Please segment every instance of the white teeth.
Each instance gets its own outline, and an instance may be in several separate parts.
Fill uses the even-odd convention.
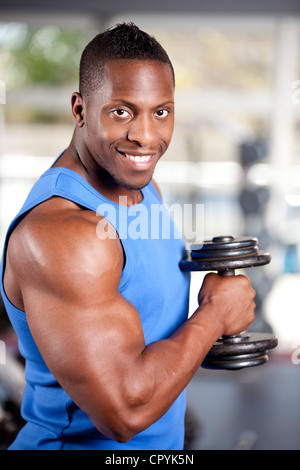
[[[151,156],[152,155],[146,156],[135,156],[126,154],[124,155],[132,161],[137,162],[148,162],[150,160]]]

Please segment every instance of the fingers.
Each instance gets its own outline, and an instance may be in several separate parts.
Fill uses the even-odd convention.
[[[217,321],[223,325],[224,333],[228,335],[240,333],[248,328],[255,318],[255,291],[251,286],[249,279],[243,275],[224,277],[220,276],[215,273],[210,273],[205,276],[204,281],[198,296],[199,306],[208,304]]]

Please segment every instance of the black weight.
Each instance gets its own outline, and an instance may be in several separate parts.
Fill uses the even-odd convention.
[[[266,252],[258,251],[258,242],[257,238],[241,237],[235,238],[231,236],[220,236],[215,237],[211,240],[205,241],[201,244],[192,244],[189,252],[186,252],[185,258],[180,262],[180,266],[183,271],[224,271],[227,269],[237,269],[246,268],[268,264],[271,260],[271,255]]]
[[[240,370],[246,368],[257,366],[265,364],[269,360],[267,353],[261,355],[257,354],[253,354],[236,356],[231,357],[229,356],[226,358],[205,359],[202,364],[202,367],[207,369],[226,370]]]
[[[216,271],[220,272],[229,269],[240,269],[253,267],[260,266],[268,264],[271,260],[271,254],[264,252],[259,252],[255,255],[239,256],[232,257],[214,258],[208,258],[204,257],[200,258],[192,258],[191,254],[187,253],[186,257],[180,262],[180,268],[184,271]]]
[[[221,276],[230,275],[234,275],[234,270],[237,269],[266,265],[271,261],[271,255],[266,252],[259,251],[257,238],[249,237],[243,237],[235,238],[231,236],[220,236],[206,241],[202,244],[192,244],[191,249],[180,263],[180,266],[183,271],[217,271]],[[268,359],[267,351],[277,346],[278,342],[276,338],[270,334],[258,333],[247,333],[231,336],[224,336],[217,341],[202,363],[202,367],[212,369],[219,369],[236,370],[248,367],[252,367],[266,363]]]
[[[222,237],[216,237],[211,240],[213,241],[206,241],[203,245],[193,244],[191,246],[191,258],[202,259],[218,259],[239,258],[247,256],[254,256],[258,254],[258,245],[257,247],[258,240],[255,238],[250,239],[248,238],[241,238],[235,239],[230,236],[226,236]]]
[[[206,357],[202,365],[207,368],[230,369],[238,370],[239,369],[263,364],[268,361],[267,351],[276,347],[278,342],[276,338],[272,334],[262,333],[251,333],[247,332],[239,335],[224,337],[218,340],[214,345]]]
[[[250,247],[257,247],[258,239],[254,237],[248,238],[250,237],[237,237],[235,238],[231,236],[219,236],[214,238],[211,240],[206,240],[203,244],[199,243],[191,244],[191,250],[195,252],[199,251],[203,252],[203,251],[235,249],[245,248]]]

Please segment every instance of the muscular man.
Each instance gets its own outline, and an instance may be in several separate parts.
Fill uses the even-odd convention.
[[[132,209],[142,208],[147,221],[151,226],[151,206],[162,204],[158,188],[152,178],[155,167],[170,143],[174,122],[174,77],[172,65],[165,51],[155,40],[132,24],[123,24],[96,36],[85,49],[81,59],[79,93],[72,94],[72,110],[76,125],[70,145],[34,186],[23,207],[9,228],[3,256],[1,290],[9,316],[18,336],[20,349],[26,361],[26,384],[21,412],[27,423],[12,444],[11,449],[182,449],[184,435],[185,389],[215,341],[223,334],[234,334],[247,329],[254,317],[254,293],[246,277],[222,278],[215,274],[207,275],[199,293],[199,306],[191,318],[187,319],[189,287],[189,277],[178,269],[185,243],[172,228],[169,238],[162,237],[162,227],[156,227],[156,237],[132,237],[121,222],[126,219],[129,226]],[[167,211],[162,210],[160,220],[172,224]],[[112,217],[108,207],[113,208],[116,216]]]

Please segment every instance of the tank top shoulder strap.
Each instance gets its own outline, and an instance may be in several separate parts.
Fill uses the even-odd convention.
[[[80,175],[75,171],[62,167],[52,167],[44,172],[33,186],[18,214],[11,223],[8,230],[9,235],[24,216],[37,205],[54,196],[59,196],[69,200],[106,217],[112,225],[116,225],[110,220],[109,213],[102,213],[100,209],[110,207],[116,212],[122,209],[129,209],[111,201],[106,198],[94,188]],[[143,200],[145,204],[150,204],[154,202],[162,204],[160,196],[151,181],[145,188],[142,188]]]

